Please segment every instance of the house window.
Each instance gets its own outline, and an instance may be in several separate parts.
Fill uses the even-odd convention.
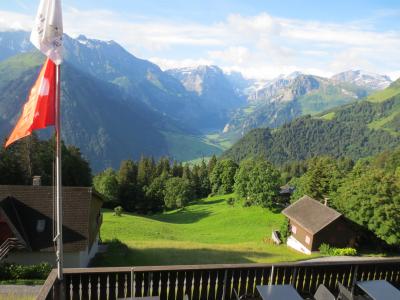
[[[305,238],[305,242],[308,244],[310,244],[311,240],[309,236],[307,235]]]
[[[296,234],[297,230],[297,227],[294,225],[291,226],[292,233]]]
[[[42,233],[45,229],[45,227],[46,221],[44,219],[40,219],[39,221],[38,219],[36,226],[36,230],[38,233]]]

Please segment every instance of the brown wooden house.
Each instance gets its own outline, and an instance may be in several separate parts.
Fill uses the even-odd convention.
[[[349,222],[345,219],[343,215],[331,208],[308,196],[304,196],[297,201],[286,208],[282,212],[289,220],[290,224],[291,236],[288,238],[287,245],[297,250],[310,255],[312,251],[317,251],[321,244],[325,243],[335,247],[346,247],[354,240],[355,234]]]
[[[0,186],[0,261],[5,261],[26,264],[31,264],[43,262],[56,263],[55,248],[53,241],[54,232],[53,187],[49,186]],[[96,253],[98,249],[99,232],[102,221],[101,208],[103,202],[102,197],[91,188],[85,187],[63,187],[63,230],[64,252],[64,266],[69,267],[86,267],[91,259]]]

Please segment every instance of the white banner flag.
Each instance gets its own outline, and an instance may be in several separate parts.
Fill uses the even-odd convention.
[[[34,27],[32,31],[30,39],[34,46],[38,48],[41,52],[51,59],[57,65],[61,64],[63,57],[62,52],[63,26],[62,17],[61,0],[41,0],[40,3]]]

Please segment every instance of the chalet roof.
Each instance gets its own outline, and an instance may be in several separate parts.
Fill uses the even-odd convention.
[[[53,236],[53,201],[53,187],[49,186],[26,186],[0,185],[0,205],[14,225],[27,241],[33,251],[54,251]],[[82,187],[63,187],[63,232],[64,250],[67,252],[72,252],[85,250],[89,243],[89,217],[92,199],[95,198],[99,201],[104,201],[92,188]]]
[[[306,195],[297,201],[286,208],[281,212],[287,217],[293,220],[304,228],[312,234],[315,234],[337,219],[342,215],[335,210]]]
[[[12,231],[14,238],[18,238],[21,243],[27,248],[30,249],[29,242],[28,238],[24,229],[23,224],[20,218],[17,210],[12,199],[10,198],[6,198],[0,201],[0,214],[3,213],[5,215],[0,215],[0,219],[7,222],[7,228]]]

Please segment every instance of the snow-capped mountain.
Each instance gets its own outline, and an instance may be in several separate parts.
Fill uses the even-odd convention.
[[[345,82],[354,84],[361,87],[369,88],[373,90],[380,90],[385,88],[389,86],[393,81],[387,76],[364,71],[360,70],[350,70],[343,72],[339,73],[331,77],[332,80],[338,82]]]
[[[219,67],[212,65],[202,65],[197,67],[188,67],[184,68],[167,70],[167,74],[168,73],[176,78],[181,81],[184,86],[186,90],[194,92],[200,96],[207,92],[211,85],[219,84],[223,84],[223,87],[227,87],[231,88],[229,83],[223,72]]]
[[[254,103],[260,100],[270,99],[270,103],[275,100],[275,96],[281,92],[284,89],[288,87],[294,80],[302,74],[301,72],[294,72],[288,75],[281,75],[274,79],[270,80],[258,80],[253,82],[253,84],[248,87],[244,92],[245,95],[247,95],[248,101]]]
[[[203,106],[211,108],[218,117],[219,121],[223,121],[222,126],[227,122],[230,112],[235,109],[245,105],[246,101],[245,97],[242,97],[238,88],[234,86],[228,78],[220,68],[216,66],[203,65],[203,66],[167,70],[166,72],[180,81],[187,91],[195,93],[202,99]]]

